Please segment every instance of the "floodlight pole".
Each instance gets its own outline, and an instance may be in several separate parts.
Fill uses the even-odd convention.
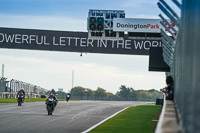
[[[74,70],[72,70],[72,88],[73,90],[74,82]]]
[[[6,65],[2,64],[2,77],[4,77],[4,66]]]

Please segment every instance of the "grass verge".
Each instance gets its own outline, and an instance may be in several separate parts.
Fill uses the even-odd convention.
[[[131,107],[120,113],[114,117],[108,120],[102,124],[91,131],[88,133],[153,133],[156,125],[156,121],[152,121],[159,118],[159,115],[162,107],[159,105],[139,105],[141,106]]]
[[[46,100],[46,98],[27,98],[23,101],[26,102],[45,102]],[[0,103],[17,103],[17,99],[13,98],[10,98],[6,99],[0,99]],[[66,99],[58,99],[58,101],[66,101]]]

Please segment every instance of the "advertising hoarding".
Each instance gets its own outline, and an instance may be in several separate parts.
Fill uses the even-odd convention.
[[[132,18],[114,18],[113,23],[113,31],[118,31],[118,32],[122,31],[133,32],[137,32],[154,33],[160,33],[160,29],[163,28],[165,28],[159,23],[163,20],[159,19],[148,19]],[[170,22],[173,27],[175,27],[175,25],[171,20]],[[165,22],[164,24],[166,25]],[[168,28],[170,28],[169,26]]]
[[[108,40],[104,38],[95,39],[91,38],[88,38],[88,33],[86,32],[81,32],[61,31],[39,30],[28,29],[8,28],[0,28],[0,48],[20,49],[39,50],[60,51],[77,52],[96,53],[119,54],[142,55],[149,55],[149,51],[150,47],[161,47],[162,43],[161,44],[161,40],[135,39],[127,39],[129,38],[117,39],[118,38]]]

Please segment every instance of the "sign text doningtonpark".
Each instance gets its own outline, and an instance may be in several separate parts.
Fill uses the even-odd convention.
[[[101,38],[97,39],[93,38],[88,38],[88,32],[79,32],[59,31],[41,30],[10,28],[0,28],[0,48],[22,49],[39,50],[61,51],[76,52],[100,53],[116,54],[120,54],[143,55],[148,55],[149,53],[149,48],[152,47],[161,47],[161,41],[159,40],[152,40],[130,39],[125,39],[127,38],[121,39],[105,39]]]

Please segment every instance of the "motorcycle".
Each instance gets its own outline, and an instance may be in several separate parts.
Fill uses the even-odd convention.
[[[24,102],[24,97],[23,93],[19,93],[17,97],[18,97],[17,102],[18,100],[18,106],[22,106],[23,100]]]
[[[67,103],[70,99],[70,96],[72,95],[68,94],[66,96],[66,101]]]
[[[52,115],[53,112],[55,107],[56,107],[57,103],[57,100],[54,99],[55,96],[53,95],[49,95],[49,96],[46,101],[46,108],[48,112],[48,115]]]
[[[68,102],[70,98],[68,96],[66,99],[66,102]]]

